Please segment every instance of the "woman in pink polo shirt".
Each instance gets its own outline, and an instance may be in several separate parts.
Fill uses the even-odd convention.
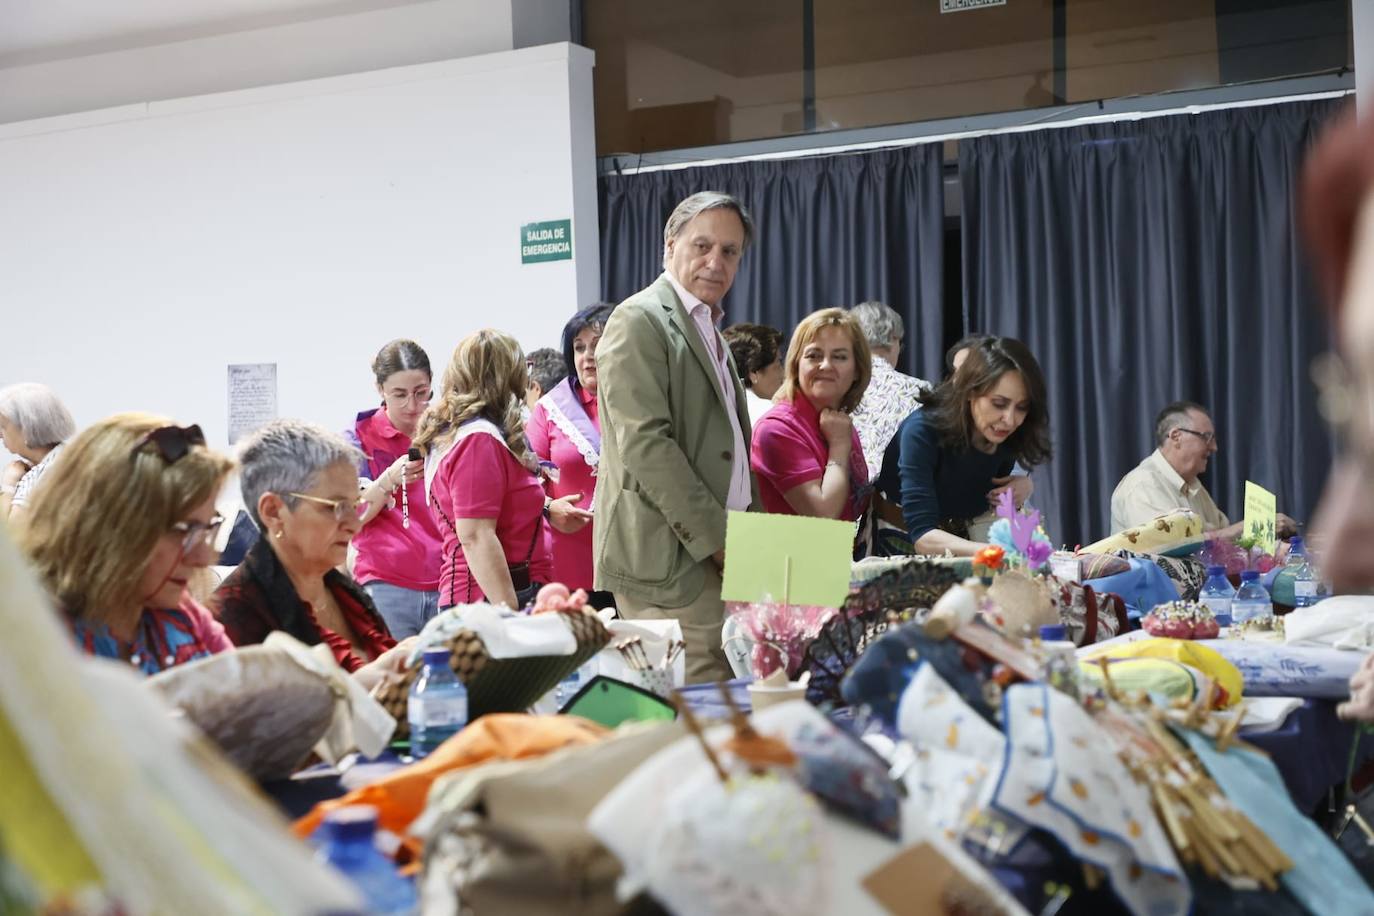
[[[417,425],[432,396],[432,374],[427,354],[415,341],[399,339],[386,344],[371,363],[382,405],[358,414],[353,429],[344,435],[366,455],[359,469],[364,507],[361,529],[352,541],[357,553],[354,576],[374,602],[392,634],[398,640],[418,633],[438,611],[438,587],[442,536],[425,498],[422,460],[411,461],[408,456]]]
[[[843,309],[831,308],[815,312],[800,322],[793,335],[786,358],[786,377],[775,398],[775,405],[753,429],[750,461],[758,481],[761,500],[767,512],[856,521],[867,507],[871,490],[865,459],[849,415],[859,403],[871,377],[871,355],[864,335],[855,320]]]
[[[543,461],[555,466],[546,476],[545,488],[549,501],[549,520],[552,531],[553,579],[573,589],[593,590],[592,511],[601,441],[597,397],[596,347],[614,304],[599,303],[576,313],[563,330],[562,345],[568,375],[538,401],[525,428],[533,451]],[[592,605],[599,608],[613,603],[609,593],[592,595]]]
[[[550,581],[552,571],[549,553],[543,534],[545,494],[538,477],[538,461],[526,442],[522,412],[527,376],[525,358],[515,339],[489,328],[475,333],[460,342],[444,375],[441,396],[422,418],[414,442],[425,454],[425,486],[443,538],[439,593],[440,608],[483,601],[519,609],[531,601],[539,586]]]

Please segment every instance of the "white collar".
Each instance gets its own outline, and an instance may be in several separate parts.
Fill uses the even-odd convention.
[[[1157,448],[1150,458],[1158,472],[1162,474],[1173,488],[1175,492],[1191,497],[1195,496],[1201,488],[1201,481],[1194,481],[1191,485],[1178,473],[1163,455],[1161,450]]]
[[[665,269],[665,273],[680,300],[689,314],[693,314],[700,308],[704,307],[709,310],[713,325],[723,317],[723,311],[704,302],[686,290],[669,269]]]

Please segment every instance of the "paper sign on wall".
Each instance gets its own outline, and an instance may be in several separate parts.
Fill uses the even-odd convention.
[[[1254,541],[1255,545],[1263,548],[1266,552],[1273,553],[1276,545],[1276,499],[1275,495],[1251,481],[1245,483],[1243,536]]]
[[[839,608],[848,593],[855,526],[850,522],[792,516],[732,511],[727,515],[726,560],[721,594],[723,600],[750,602],[765,600],[796,605],[811,605]]]
[[[521,260],[523,264],[572,259],[571,236],[571,220],[564,220],[537,222],[523,225],[520,229],[521,237]]]
[[[228,437],[231,445],[269,421],[277,418],[277,363],[260,364],[229,364],[228,369]]]

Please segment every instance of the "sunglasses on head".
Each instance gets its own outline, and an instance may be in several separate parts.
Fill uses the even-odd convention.
[[[131,450],[131,454],[136,454],[149,444],[154,445],[162,458],[169,464],[175,463],[186,455],[193,445],[205,446],[206,441],[201,429],[197,424],[185,427],[171,426],[162,427],[152,430],[140,439]]]

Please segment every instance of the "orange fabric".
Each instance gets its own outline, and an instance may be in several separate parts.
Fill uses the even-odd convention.
[[[572,716],[535,716],[523,714],[491,714],[482,717],[445,742],[427,757],[344,796],[317,804],[313,810],[293,825],[294,833],[303,838],[308,837],[318,826],[327,812],[348,805],[369,805],[378,809],[378,826],[404,838],[408,827],[423,810],[432,783],[440,776],[451,771],[494,760],[513,760],[539,757],[561,748],[594,744],[609,734],[608,730],[587,720]],[[414,843],[411,852],[418,852],[418,843]],[[413,841],[407,839],[406,846],[411,848]]]

